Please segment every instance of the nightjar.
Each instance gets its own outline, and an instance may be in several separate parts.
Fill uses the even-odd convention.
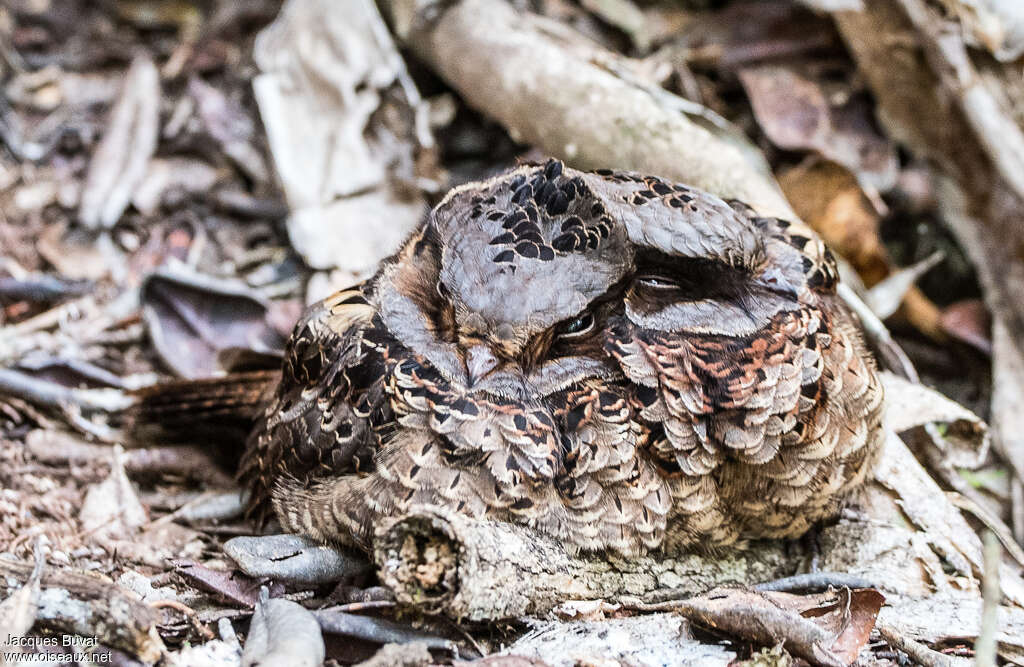
[[[836,261],[818,239],[796,232],[786,221],[756,216],[747,206],[651,176],[605,170],[578,172],[555,160],[513,169],[487,181],[460,186],[446,196],[399,252],[384,262],[375,276],[312,307],[299,322],[286,349],[282,378],[248,443],[240,474],[253,490],[250,510],[257,515],[273,509],[285,529],[325,540],[367,546],[377,521],[417,503],[445,506],[470,516],[526,524],[578,550],[607,550],[630,556],[651,550],[714,549],[761,537],[795,537],[837,512],[844,497],[865,479],[882,445],[883,388],[851,316],[836,295]]]

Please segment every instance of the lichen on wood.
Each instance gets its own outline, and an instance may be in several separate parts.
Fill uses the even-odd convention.
[[[650,556],[626,559],[608,555],[573,554],[553,539],[524,527],[496,521],[479,521],[440,508],[420,506],[380,527],[376,534],[374,556],[383,583],[394,590],[400,602],[457,618],[484,620],[544,614],[567,599],[614,599],[625,596],[638,597],[657,591],[672,590],[679,594],[695,594],[723,584],[751,584],[791,574],[794,564],[786,557],[782,543],[756,543],[747,551],[736,551],[716,557],[686,554],[675,557]]]
[[[159,617],[156,611],[113,583],[85,572],[49,569],[42,577],[37,619],[44,626],[57,631],[96,638],[100,644],[124,650],[146,663],[156,663],[166,650],[157,630]],[[32,565],[0,558],[0,598],[5,597],[31,577]]]

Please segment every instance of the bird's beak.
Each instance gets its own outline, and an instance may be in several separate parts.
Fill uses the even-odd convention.
[[[467,371],[469,377],[470,385],[475,385],[495,369],[500,364],[499,360],[490,347],[482,344],[477,344],[469,348],[465,353],[465,359]]]

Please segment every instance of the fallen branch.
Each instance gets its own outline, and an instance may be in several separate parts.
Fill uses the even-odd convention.
[[[752,549],[712,558],[691,554],[675,558],[644,557],[625,560],[612,556],[574,556],[552,539],[520,526],[500,522],[476,521],[443,509],[421,506],[381,526],[376,535],[374,557],[382,582],[394,591],[399,602],[455,618],[484,620],[543,614],[569,599],[640,597],[657,590],[672,589],[680,595],[700,593],[722,584],[750,584],[778,578],[791,572],[793,566],[778,543],[756,544]]]
[[[128,593],[115,584],[80,571],[50,569],[42,576],[37,617],[38,623],[52,630],[96,638],[100,644],[129,652],[143,662],[155,663],[166,650],[156,630],[159,620],[157,612]],[[0,558],[0,598],[10,594],[31,577],[33,566]]]
[[[960,659],[948,656],[933,650],[921,643],[904,636],[889,626],[879,623],[876,626],[880,635],[891,647],[906,654],[913,660],[924,667],[954,667],[958,665],[967,665],[971,663],[968,659]]]
[[[72,388],[25,374],[14,370],[0,368],[0,393],[16,396],[41,406],[54,407],[76,406],[85,411],[116,412],[126,408],[134,403],[133,399],[120,390],[111,388],[95,389]]]
[[[515,140],[529,143],[582,169],[610,167],[633,169],[688,183],[727,198],[741,199],[763,214],[797,218],[766,172],[760,171],[736,141],[721,138],[682,112],[686,102],[664,90],[656,90],[614,73],[630,62],[599,47],[557,22],[517,11],[500,0],[464,0],[449,5],[383,0],[380,4],[401,38],[473,107],[504,125]]]

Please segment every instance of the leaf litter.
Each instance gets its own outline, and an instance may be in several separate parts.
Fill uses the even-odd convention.
[[[110,647],[144,662],[231,664],[274,655],[351,663],[373,654],[318,637],[358,636],[373,649],[390,641],[427,642],[433,659],[508,646],[491,664],[570,664],[581,659],[656,660],[659,649],[721,662],[799,658],[818,664],[843,664],[904,653],[918,660],[969,652],[981,622],[982,554],[973,527],[986,524],[1006,542],[1024,537],[1018,416],[1011,394],[1024,383],[1012,360],[1020,356],[1021,320],[1006,296],[1021,272],[1000,253],[986,253],[999,228],[1016,199],[1013,142],[998,147],[985,132],[1021,117],[990,91],[1012,77],[1009,64],[1020,52],[1019,17],[1001,3],[946,1],[948,17],[905,0],[898,21],[875,3],[812,3],[819,15],[787,2],[731,4],[722,10],[647,7],[630,3],[539,4],[535,9],[589,34],[605,48],[644,58],[666,88],[709,117],[728,118],[760,145],[795,210],[842,253],[873,304],[927,380],[954,388],[950,400],[919,385],[888,378],[898,430],[930,472],[890,469],[824,534],[823,565],[864,575],[882,591],[855,588],[797,595],[730,589],[676,601],[673,613],[654,613],[603,600],[572,602],[556,620],[516,622],[452,637],[420,618],[395,615],[391,600],[356,611],[329,611],[333,595],[305,564],[290,578],[279,566],[314,555],[298,547],[257,567],[225,545],[252,532],[237,516],[240,498],[214,440],[112,449],[126,439],[107,402],[158,376],[206,377],[252,355],[276,355],[303,301],[371,272],[455,178],[482,176],[528,150],[402,52],[372,3],[293,1],[256,3],[248,10],[197,3],[15,3],[0,10],[0,212],[0,357],[5,365],[0,404],[0,618],[22,633],[92,633]],[[1004,660],[1022,656],[1019,570],[1004,562],[996,644]],[[914,69],[894,72],[870,40],[925,45]],[[989,97],[968,94],[932,69],[942,61],[979,72]],[[914,116],[899,95],[951,95],[959,104]],[[910,526],[866,529],[856,516],[885,506]],[[936,25],[959,25],[966,49],[935,50]],[[376,587],[366,565],[354,564],[344,585],[368,597]],[[980,151],[951,149],[971,133],[981,134]],[[905,571],[904,583],[882,582],[871,574]],[[955,503],[924,507],[943,492],[961,494]],[[28,563],[34,550],[47,560],[44,577]],[[884,568],[886,553],[908,558],[900,567]],[[268,582],[274,597],[260,602],[254,590]],[[1000,189],[986,207],[975,205],[991,186]],[[981,369],[975,378],[956,374],[963,363]],[[997,423],[994,433],[964,404]]]

